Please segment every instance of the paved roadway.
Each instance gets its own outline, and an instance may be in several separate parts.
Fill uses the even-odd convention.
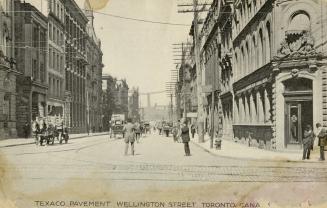
[[[327,207],[327,163],[306,163],[300,162],[254,161],[220,157],[210,154],[197,146],[190,144],[192,157],[185,157],[183,151],[183,145],[179,143],[174,143],[172,139],[157,135],[149,135],[136,144],[136,156],[123,156],[124,144],[122,139],[111,139],[107,136],[100,136],[71,140],[69,144],[39,147],[34,145],[28,145],[4,148],[0,148],[0,174],[1,178],[0,203],[7,205],[3,207],[38,207],[35,201],[82,200],[107,200],[112,201],[110,207],[116,207],[118,201],[179,201],[196,202],[195,207],[205,207],[202,202],[259,202],[261,207],[283,207],[287,204],[295,207],[307,205]],[[218,203],[208,207],[218,207]],[[61,207],[47,205],[42,207]]]

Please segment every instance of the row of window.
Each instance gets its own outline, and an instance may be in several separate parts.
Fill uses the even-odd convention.
[[[50,47],[49,48],[49,67],[59,72],[62,72],[64,69],[65,68],[64,63],[64,54],[59,52],[59,51],[54,48]]]
[[[234,70],[235,74],[235,79],[237,80],[249,74],[262,66],[270,61],[271,55],[271,29],[270,22],[267,22],[264,28],[259,28],[259,32],[254,32],[247,40],[243,40],[242,44],[234,49],[234,65],[236,69]]]
[[[63,80],[54,76],[53,76],[49,74],[48,82],[49,87],[49,91],[50,95],[57,97],[62,97],[63,95]]]
[[[248,23],[262,6],[266,1],[267,0],[255,0],[249,1],[243,0],[241,4],[239,9],[236,12],[236,18],[234,30],[234,36],[240,32]]]
[[[70,37],[73,42],[74,45],[76,45],[77,49],[84,51],[85,51],[86,47],[86,34],[85,29],[76,23],[78,22],[68,15],[67,14],[65,21],[66,26],[66,30],[67,34],[69,34]]]
[[[65,12],[63,4],[62,5],[61,1],[57,0],[49,0],[50,10],[58,19],[64,23],[65,21],[64,16],[65,18]]]
[[[60,46],[64,46],[65,43],[64,38],[64,34],[61,30],[51,23],[49,23],[49,40],[53,41],[55,43]]]

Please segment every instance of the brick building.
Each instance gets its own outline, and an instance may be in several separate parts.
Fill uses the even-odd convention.
[[[11,137],[15,137],[17,135],[16,128],[16,75],[20,73],[16,69],[15,63],[14,36],[14,32],[15,16],[9,12],[14,10],[14,1],[0,1],[0,139]]]
[[[86,47],[87,36],[86,27],[88,20],[84,13],[76,3],[74,0],[66,0],[65,3],[66,10],[65,17],[65,32],[66,36],[65,43],[65,49],[66,55],[65,59],[66,63],[65,78],[66,78],[65,95],[65,121],[67,121],[67,125],[71,127],[71,132],[81,133],[87,131],[86,106],[86,65],[88,64],[87,60]]]
[[[31,121],[39,117],[44,118],[47,114],[47,107],[46,109],[48,83],[47,82],[47,72],[46,68],[47,64],[47,18],[33,6],[28,3],[22,3],[19,1],[15,1],[15,11],[20,11],[15,13],[15,45],[16,49],[15,53],[17,58],[17,69],[22,73],[17,78],[17,103],[16,101],[17,128],[18,136],[24,136],[24,126],[27,122],[31,127]]]

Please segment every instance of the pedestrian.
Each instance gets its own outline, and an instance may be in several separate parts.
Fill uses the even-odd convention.
[[[172,130],[173,137],[173,141],[176,142],[178,141],[178,128],[176,124],[175,124]]]
[[[125,137],[124,139],[125,145],[125,156],[127,156],[128,152],[129,144],[131,144],[131,154],[134,155],[134,150],[135,134],[135,127],[132,123],[131,119],[127,119],[127,124],[125,124],[123,129]]]
[[[327,134],[326,129],[322,127],[323,126],[319,123],[316,124],[317,130],[317,131],[316,135],[318,139],[318,145],[320,148],[320,156],[319,160],[322,161],[324,161],[325,160],[324,149],[327,144],[326,138]]]
[[[194,123],[192,123],[191,128],[192,139],[193,138],[194,138],[195,133],[196,131],[196,127]]]
[[[27,138],[28,138],[30,130],[30,127],[27,121],[24,125],[24,137]]]
[[[141,126],[139,122],[136,122],[135,125],[135,135],[137,143],[139,143],[139,142],[141,135]]]
[[[182,124],[181,133],[181,135],[182,141],[184,145],[185,156],[191,156],[190,151],[189,144],[190,138],[189,131],[189,127],[187,125],[187,120],[184,120]]]
[[[307,125],[304,132],[303,145],[303,155],[302,160],[309,159],[310,159],[310,151],[312,148],[314,136],[311,125]]]

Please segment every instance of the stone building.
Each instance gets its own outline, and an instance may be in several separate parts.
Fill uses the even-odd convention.
[[[18,136],[24,136],[24,126],[26,123],[31,127],[31,121],[34,120],[38,117],[43,119],[47,114],[47,91],[48,87],[47,78],[47,18],[33,6],[28,3],[22,3],[17,0],[15,2],[15,11],[20,11],[15,13],[15,45],[16,49],[15,52],[17,59],[17,69],[22,73],[17,78],[17,99],[16,104],[17,128]]]
[[[66,78],[65,95],[65,119],[67,125],[71,127],[71,132],[81,133],[87,131],[86,104],[86,68],[87,63],[86,45],[87,37],[86,27],[88,20],[84,13],[76,3],[74,0],[66,0],[64,5],[66,9],[65,18],[65,31],[66,35],[65,44],[65,51],[66,55],[65,59],[66,63],[65,78]]]
[[[233,19],[232,35],[233,47],[233,62],[234,120],[233,130],[235,138],[245,140],[250,145],[270,149],[301,148],[304,128],[308,125],[312,126],[319,121],[327,125],[325,92],[326,60],[326,34],[325,29],[327,25],[326,16],[326,2],[317,0],[283,1],[276,0],[256,1],[245,1],[237,0],[235,4],[235,15]]]
[[[86,41],[87,58],[88,64],[86,67],[87,74],[86,85],[87,114],[87,123],[89,128],[95,129],[97,131],[102,130],[102,114],[101,110],[102,86],[102,72],[103,68],[102,57],[103,55],[101,49],[101,41],[98,39],[94,30],[94,16],[89,4],[86,0],[85,9],[85,14],[89,20],[87,25],[86,30],[88,37]]]
[[[222,1],[214,0],[208,13],[201,32],[202,42],[202,50],[203,85],[210,85],[216,80],[215,98],[216,116],[219,122],[218,131],[220,137],[232,139],[250,146],[274,150],[295,149],[301,149],[304,128],[308,125],[314,126],[315,123],[320,122],[327,127],[327,91],[326,50],[327,6],[326,2],[317,0],[282,1],[278,0],[228,0]],[[208,111],[211,112],[211,95],[207,94],[208,102]],[[213,80],[213,71],[216,73]]]
[[[48,63],[47,67],[48,73],[48,81],[47,102],[47,107],[48,115],[51,116],[57,115],[64,116],[65,94],[65,8],[63,0],[49,0],[48,3]]]
[[[14,37],[15,31],[14,33],[15,16],[9,12],[14,10],[14,2],[7,0],[2,0],[0,3],[0,139],[11,137],[16,137],[17,134],[16,129],[16,75],[21,73],[16,70],[15,62]]]

